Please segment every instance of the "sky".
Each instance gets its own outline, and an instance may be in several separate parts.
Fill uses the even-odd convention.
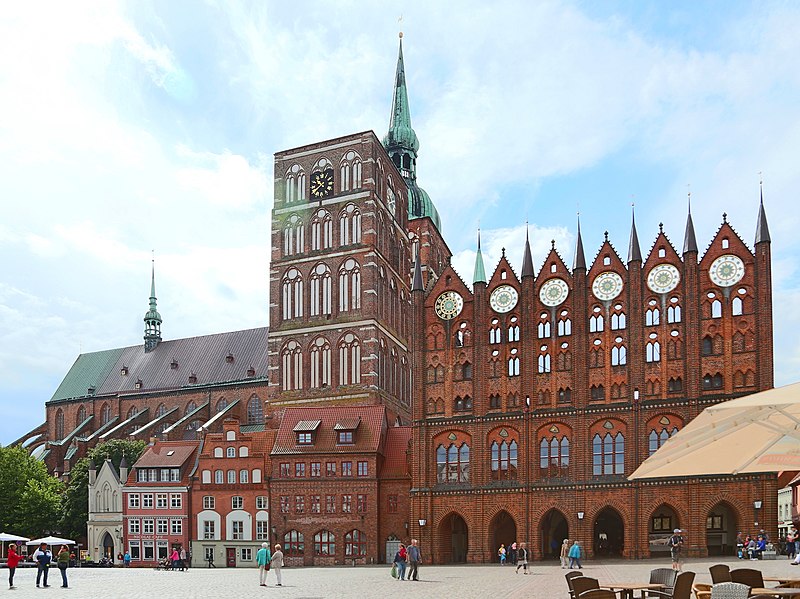
[[[567,264],[571,264],[579,211],[587,260],[592,261],[606,230],[619,253],[626,258],[633,203],[643,254],[648,252],[661,222],[676,248],[682,247],[689,193],[701,253],[727,214],[728,220],[752,249],[761,181],[772,238],[776,385],[797,381],[800,362],[800,284],[797,280],[800,135],[800,4],[793,2],[688,1],[502,1],[416,2],[175,0],[31,2],[4,5],[0,28],[0,418],[0,445],[11,442],[44,421],[44,405],[80,353],[141,344],[150,286],[151,255],[155,252],[157,297],[165,340],[268,325],[269,234],[274,152],[368,129],[383,137],[388,125],[400,29],[403,39],[412,122],[420,141],[418,180],[437,206],[456,269],[470,282],[478,227],[488,274],[495,268],[503,247],[519,269],[527,221],[537,270],[553,240]]]

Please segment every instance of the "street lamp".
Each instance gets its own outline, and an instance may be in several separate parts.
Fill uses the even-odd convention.
[[[579,520],[583,520],[584,518],[585,513],[583,511],[579,511],[578,513],[577,511],[577,516]]]
[[[420,527],[422,527],[426,526],[427,522],[427,520],[425,519],[419,519],[418,524],[419,522]]]
[[[759,518],[759,510],[761,509],[762,505],[762,500],[755,500],[753,503],[755,520],[754,525],[757,526],[760,524],[758,522]]]

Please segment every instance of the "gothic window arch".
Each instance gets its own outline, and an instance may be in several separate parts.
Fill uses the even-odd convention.
[[[708,373],[704,375],[702,382],[702,386],[703,390],[718,390],[723,388],[723,378],[721,373],[717,372],[718,373],[712,374]]]
[[[314,250],[328,249],[332,247],[332,218],[330,213],[324,209],[318,209],[312,218],[311,223],[311,249]]]
[[[345,548],[345,557],[347,558],[366,557],[366,534],[358,529],[352,530],[345,534],[344,538]]]
[[[335,541],[335,534],[327,530],[323,530],[314,534],[314,554],[318,556],[336,556]]]
[[[602,475],[624,474],[625,437],[621,431],[615,434],[608,432],[601,436],[598,432],[593,436],[592,443],[593,465],[593,475],[597,476]]]
[[[437,480],[440,483],[448,483],[469,482],[470,476],[470,448],[468,442],[464,442],[460,444],[452,443],[446,447],[440,443],[436,450]]]
[[[361,276],[359,264],[353,259],[349,257],[339,269],[339,311],[344,312],[361,309]]]
[[[341,191],[356,190],[361,188],[362,184],[362,164],[360,156],[355,152],[351,150],[345,154],[340,162],[340,187]]]
[[[85,406],[81,405],[78,410],[76,418],[76,426],[80,425],[86,418],[86,410]]]
[[[290,340],[284,347],[281,353],[282,361],[282,391],[302,389],[303,375],[303,359],[301,347],[296,341]]]
[[[289,203],[299,202],[305,198],[306,178],[305,172],[303,170],[299,165],[295,164],[287,171],[286,178],[286,202]]]
[[[155,413],[155,416],[158,417],[163,416],[167,411],[166,407],[162,402],[158,407]]]
[[[537,369],[538,373],[547,373],[551,372],[551,358],[549,353],[545,352],[539,354],[537,362]]]
[[[611,366],[622,366],[627,364],[627,349],[625,345],[617,341],[617,344],[612,347],[611,352]]]
[[[645,395],[650,396],[657,396],[661,394],[661,389],[660,380],[655,378],[649,378],[645,383]]]
[[[304,555],[304,537],[303,533],[296,530],[290,530],[283,535],[283,546],[286,556],[296,557]]]
[[[264,417],[263,404],[260,399],[255,393],[248,400],[246,409],[247,411],[247,424],[264,424]]]
[[[670,300],[670,304],[667,309],[667,322],[671,324],[681,322],[682,318],[681,311],[681,306],[677,297],[672,297]]]
[[[605,390],[603,384],[596,384],[598,385],[593,384],[590,388],[590,397],[591,401],[605,401]]]
[[[470,411],[473,405],[472,403],[472,399],[469,395],[465,395],[463,398],[460,396],[456,396],[454,402],[454,412],[459,412]]]
[[[190,413],[195,410],[196,410],[197,406],[195,402],[194,401],[190,401],[187,405],[184,411],[184,415],[186,415]]]
[[[590,349],[589,354],[589,364],[590,368],[596,368],[604,366],[604,357],[605,355],[602,349],[602,346],[597,339],[598,343],[593,345]]]
[[[611,330],[622,330],[626,328],[626,314],[619,307],[611,315]]]
[[[518,454],[518,443],[516,439],[508,437],[502,438],[494,439],[490,446],[491,472],[492,480],[517,480]]]
[[[310,316],[329,315],[332,313],[332,281],[330,268],[326,264],[320,263],[315,266],[312,270],[309,281],[310,293]]]
[[[520,375],[520,360],[518,356],[512,355],[508,360],[508,376],[512,377]]]
[[[653,455],[670,437],[678,433],[679,427],[671,422],[668,416],[663,416],[655,425],[650,428],[648,439],[649,455]]]
[[[285,274],[282,281],[282,312],[284,320],[301,317],[303,316],[303,281],[301,273],[295,268],[290,268]]]
[[[675,393],[683,391],[682,382],[682,377],[671,377],[668,381],[668,393]]]
[[[56,413],[55,422],[55,439],[60,442],[64,437],[64,415],[63,410],[59,408]]]
[[[564,311],[562,311],[557,324],[557,335],[560,337],[566,336],[570,336],[572,332],[571,320],[569,317],[568,313],[565,309]]]
[[[361,360],[361,351],[359,339],[353,333],[346,333],[342,338],[339,344],[339,385],[357,384],[361,382],[360,374]]]
[[[734,297],[731,303],[731,314],[734,316],[743,315],[743,300],[739,297]]]
[[[567,350],[565,351],[560,351],[557,355],[556,359],[557,363],[556,368],[560,371],[569,371],[572,367],[572,356],[571,351]]]
[[[540,322],[538,323],[537,330],[538,338],[543,339],[549,338],[551,335],[551,325],[549,319],[549,315],[543,311],[540,318]]]
[[[611,384],[611,399],[622,399],[627,397],[627,385],[623,382],[616,382]]]
[[[645,314],[645,322],[646,326],[655,326],[660,324],[660,311],[658,307],[650,307]]]
[[[593,312],[590,316],[589,321],[589,332],[591,333],[602,332],[604,329],[604,318],[601,312],[601,308],[598,306],[593,307]]]
[[[736,353],[744,352],[746,347],[745,336],[742,332],[738,331],[732,336],[732,351]]]
[[[651,341],[646,344],[646,362],[651,363],[655,362],[659,362],[661,358],[661,349],[659,341]]]
[[[104,425],[108,423],[111,419],[111,409],[108,403],[103,403],[101,410],[101,424]]]
[[[311,365],[310,384],[310,388],[323,388],[331,385],[331,348],[329,343],[326,338],[318,337],[311,343],[310,358]]]
[[[722,303],[718,299],[714,299],[711,304],[711,318],[722,318]]]
[[[489,331],[489,344],[498,344],[502,342],[502,328],[499,323],[499,320],[495,318],[492,320],[491,325]]]
[[[360,211],[353,204],[349,204],[340,212],[340,219],[339,223],[340,229],[339,233],[340,237],[340,245],[344,246],[361,242],[361,229],[362,219]]]
[[[227,401],[225,397],[220,397],[216,403],[215,408],[215,413],[219,413],[227,407]]]
[[[510,323],[508,327],[508,336],[507,338],[509,342],[520,342],[520,328],[517,316],[512,316],[510,319]]]
[[[291,215],[287,220],[284,226],[283,232],[284,254],[286,256],[302,253],[304,249],[304,224],[301,218],[297,215]]]
[[[558,426],[553,425],[550,429],[555,429],[557,432],[546,434],[540,438],[539,446],[540,470],[542,470],[543,476],[558,476],[563,475],[565,470],[569,467],[570,455],[570,444],[569,435],[558,432]]]
[[[558,403],[571,403],[572,400],[571,389],[570,387],[563,387],[558,389],[557,396]]]

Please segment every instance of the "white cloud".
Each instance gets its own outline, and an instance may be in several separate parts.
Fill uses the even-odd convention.
[[[251,166],[245,157],[227,151],[222,154],[204,153],[195,153],[185,148],[179,148],[178,153],[181,157],[187,157],[189,161],[204,166],[186,166],[177,170],[176,177],[179,184],[197,195],[203,196],[210,202],[233,208],[251,208],[257,205],[262,205],[270,190],[270,183],[266,176],[267,161],[265,156],[260,156],[259,165]]]

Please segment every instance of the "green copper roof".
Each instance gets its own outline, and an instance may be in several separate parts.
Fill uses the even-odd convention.
[[[408,205],[409,219],[426,217],[430,217],[434,223],[437,229],[441,230],[441,220],[438,212],[427,192],[417,185],[416,180],[406,180],[409,197]]]
[[[401,37],[396,73],[395,86],[389,130],[383,141],[384,146],[388,149],[396,146],[400,146],[416,153],[419,148],[419,142],[416,134],[411,124],[410,111],[405,78]]]
[[[117,362],[124,348],[113,349],[79,355],[76,361],[52,396],[51,401],[87,396],[89,388],[99,389]]]
[[[160,314],[157,309],[157,304],[155,292],[154,271],[154,264],[153,266],[151,281],[151,292],[149,300],[149,309],[144,318],[145,321],[151,320],[156,321],[160,324],[162,323],[162,319]]]
[[[486,276],[484,267],[484,263],[481,250],[480,239],[480,231],[478,234],[478,244],[476,256],[473,280],[473,283],[486,283]]]

